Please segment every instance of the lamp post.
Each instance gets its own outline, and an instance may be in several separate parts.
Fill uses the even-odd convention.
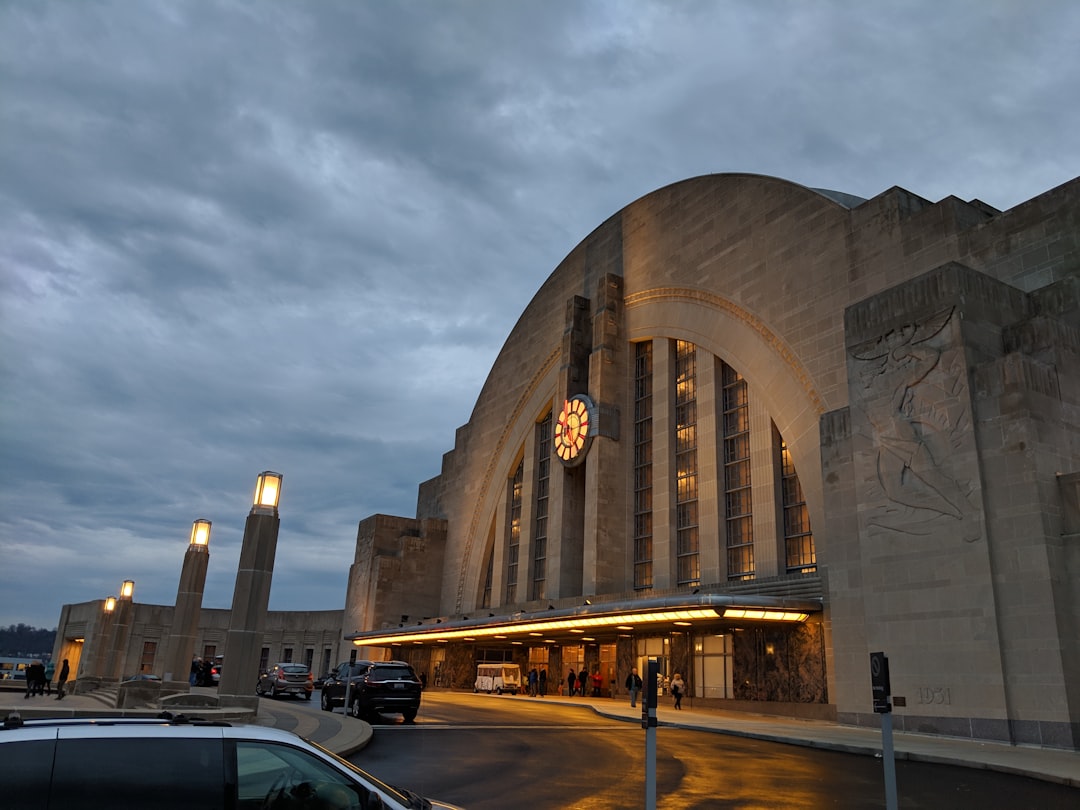
[[[193,522],[188,549],[184,558],[173,614],[172,630],[165,653],[163,681],[166,688],[187,690],[190,684],[189,677],[194,648],[198,631],[208,565],[211,521],[199,518]]]
[[[134,580],[125,580],[122,584],[112,615],[112,629],[109,656],[103,669],[103,677],[116,682],[121,679],[131,632],[133,608],[133,600]]]
[[[266,471],[258,476],[252,506],[246,521],[235,585],[228,633],[224,650],[229,664],[224,667],[219,680],[219,701],[225,695],[244,698],[255,704],[254,687],[257,680],[265,615],[267,611],[280,522],[278,511],[282,474]]]
[[[102,613],[98,620],[98,624],[92,635],[92,646],[89,654],[86,659],[85,676],[100,681],[105,675],[105,668],[112,642],[111,634],[117,598],[113,596],[109,596],[104,600]]]

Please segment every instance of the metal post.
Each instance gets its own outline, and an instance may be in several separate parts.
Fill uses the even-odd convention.
[[[881,715],[882,743],[882,752],[887,810],[898,810],[891,711],[892,707],[889,699],[891,695],[891,685],[888,659],[884,652],[875,652],[870,654],[870,663],[874,712]]]
[[[882,713],[882,735],[884,776],[887,810],[898,810],[895,762],[893,744],[893,725],[891,712]]]
[[[645,774],[645,810],[656,810],[657,797],[656,780],[656,731],[658,723],[657,718],[657,681],[659,673],[659,662],[654,658],[649,658],[642,699],[642,726],[646,731]]]

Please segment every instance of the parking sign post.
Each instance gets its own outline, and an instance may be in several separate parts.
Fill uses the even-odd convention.
[[[642,726],[646,731],[645,774],[645,810],[656,810],[656,732],[658,723],[657,718],[657,682],[659,674],[659,662],[654,658],[650,658],[648,663],[642,698]]]
[[[891,693],[888,660],[883,652],[870,653],[870,663],[874,712],[882,715],[881,727],[882,731],[882,752],[887,810],[898,810],[893,740],[893,733],[891,713],[892,707],[890,701]]]

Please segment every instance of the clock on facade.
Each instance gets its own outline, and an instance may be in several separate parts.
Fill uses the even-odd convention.
[[[567,399],[564,403],[555,425],[553,445],[555,452],[564,464],[572,465],[581,461],[586,453],[596,428],[595,421],[595,409],[590,397],[580,394]]]

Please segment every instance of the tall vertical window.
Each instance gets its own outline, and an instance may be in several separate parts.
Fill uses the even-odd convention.
[[[634,446],[633,450],[634,566],[634,589],[652,588],[653,583],[652,438],[652,342],[647,340],[635,344],[634,367]]]
[[[140,667],[140,672],[143,673],[153,672],[157,646],[157,641],[144,641]]]
[[[509,524],[508,528],[505,601],[509,605],[517,600],[517,581],[519,548],[523,475],[523,460],[517,466],[514,476],[511,480],[508,516]]]
[[[675,431],[677,584],[682,585],[700,584],[699,530],[698,519],[698,475],[696,421],[696,346],[692,343],[676,340],[675,365]]]
[[[480,606],[486,608],[491,607],[493,575],[494,559],[494,548],[491,548],[488,553],[484,583]]]
[[[750,435],[747,385],[741,375],[726,364],[722,364],[723,434],[725,485],[725,522],[728,580],[752,580],[755,574],[753,545],[750,457]]]
[[[816,571],[816,554],[807,506],[789,449],[774,425],[774,441],[778,442],[781,471],[781,485],[784,535],[786,554],[786,569],[788,573],[803,573]]]
[[[551,459],[552,455],[552,414],[550,413],[537,426],[537,440],[536,444],[537,460],[536,471],[535,522],[534,527],[531,599],[544,599],[546,580],[546,557]]]

